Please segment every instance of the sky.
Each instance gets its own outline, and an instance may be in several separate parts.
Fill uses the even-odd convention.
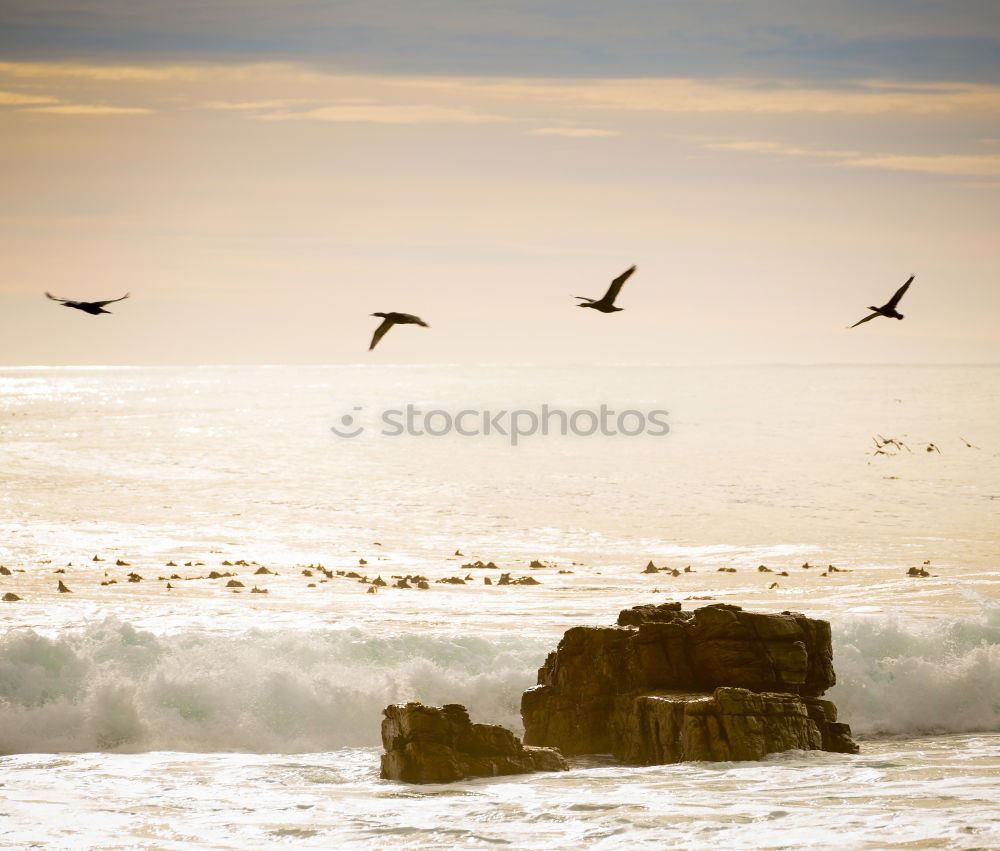
[[[969,363],[1000,362],[1000,3],[897,0],[810,2],[523,0],[478,3],[467,0],[180,0],[166,4],[121,0],[2,0],[0,15],[0,365],[279,363]],[[600,296],[612,278],[637,263],[612,315],[576,309],[574,296]],[[369,354],[375,311],[414,312],[432,327],[397,327]],[[917,278],[899,307],[906,321],[878,319],[848,331],[872,304],[883,304],[911,274]],[[80,301],[132,296],[96,318],[46,300],[44,292]]]

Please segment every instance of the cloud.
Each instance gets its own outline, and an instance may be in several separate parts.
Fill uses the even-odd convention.
[[[701,80],[682,78],[657,79],[586,79],[571,81],[533,80],[413,80],[408,85],[464,90],[503,100],[580,106],[584,108],[654,113],[813,114],[817,113],[867,115],[888,113],[931,114],[965,111],[1000,112],[1000,86],[937,83],[918,86],[901,86],[885,81],[864,81],[833,88],[805,88],[781,81],[735,79]]]
[[[708,139],[699,140],[703,147],[713,150],[739,152],[767,154],[782,156],[831,157],[840,157],[859,156],[858,152],[820,149],[791,145],[785,143],[766,140],[750,139]]]
[[[528,135],[556,136],[571,137],[612,137],[622,135],[617,131],[593,128],[571,127],[544,127],[527,131]]]
[[[41,95],[34,95],[15,92],[4,91],[0,91],[0,105],[24,105],[54,103],[58,102],[57,98]]]
[[[757,0],[753,2],[668,0],[508,0],[504,3],[472,3],[466,0],[205,0],[179,3],[138,3],[127,0],[3,0],[0,54],[41,58],[100,55],[111,62],[140,54],[169,60],[196,56],[298,58],[315,65],[375,73],[508,75],[513,67],[526,76],[580,77],[773,76],[801,79],[841,79],[876,74],[911,79],[979,79],[996,81],[1000,18],[995,0],[843,0],[833,3]]]
[[[76,86],[91,80],[104,93],[118,89],[143,92],[146,97],[187,99],[190,105],[244,112],[268,110],[270,120],[366,121],[380,123],[479,122],[519,119],[545,123],[541,129],[557,128],[571,110],[671,114],[793,115],[798,114],[891,115],[929,115],[963,113],[1000,113],[1000,85],[936,82],[917,84],[884,78],[846,82],[827,86],[805,86],[783,79],[660,77],[628,78],[577,78],[355,75],[322,72],[304,65],[281,62],[163,65],[91,65],[76,63],[0,62],[0,79],[45,79],[52,87],[58,81]],[[593,127],[586,117],[573,116],[566,126]],[[314,109],[294,109],[306,103],[318,104]],[[347,109],[351,102],[366,108]]]
[[[977,176],[1000,177],[1000,155],[975,155],[943,154],[926,156],[903,155],[859,156],[840,163],[845,166],[876,168],[957,176]]]
[[[484,113],[465,108],[422,104],[340,103],[297,112],[279,112],[267,113],[257,116],[262,120],[274,121],[303,120],[411,125],[416,124],[460,123],[490,123],[511,120],[503,116]]]
[[[137,107],[120,107],[105,105],[71,104],[58,104],[50,106],[33,107],[24,111],[64,115],[101,116],[116,115],[129,115],[150,114],[153,110]]]
[[[705,148],[718,151],[796,157],[811,157],[832,160],[832,165],[843,167],[871,168],[959,176],[982,177],[1000,177],[1000,154],[960,154],[946,153],[930,155],[890,154],[864,154],[858,151],[834,150],[789,144],[778,141],[744,138],[716,138],[707,137],[693,140]]]

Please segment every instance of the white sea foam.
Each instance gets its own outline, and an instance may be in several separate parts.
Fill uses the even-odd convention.
[[[519,694],[531,684],[546,648],[536,641],[516,639],[501,643],[474,638],[407,636],[389,640],[352,630],[285,634],[253,632],[237,637],[192,632],[160,637],[111,618],[86,629],[50,639],[29,630],[11,631],[0,642],[0,753],[107,750],[126,751],[178,750],[197,751],[305,752],[379,743],[380,711],[389,703],[413,699],[437,705],[454,701],[466,705],[476,720],[519,728]]]
[[[253,631],[237,637],[195,632],[158,636],[112,618],[52,639],[28,630],[13,630],[0,641],[0,752],[185,750],[199,752],[305,752],[378,744],[380,712],[389,703],[414,699],[437,705],[452,702],[466,704],[474,719],[520,730],[519,701],[552,644],[541,639],[454,637],[409,634],[389,639],[356,630],[281,633]],[[839,683],[829,694],[858,735],[883,735],[1000,730],[1000,629],[988,616],[918,627],[883,618],[854,619],[836,625],[835,658]]]
[[[917,623],[881,618],[849,619],[834,625],[834,661],[839,683],[826,695],[837,704],[842,719],[850,723],[854,732],[861,735],[949,733],[1000,730],[1000,604],[982,598],[983,616],[969,619],[952,618]]]

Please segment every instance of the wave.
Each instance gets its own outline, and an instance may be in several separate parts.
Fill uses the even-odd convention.
[[[982,616],[970,619],[952,618],[916,624],[893,619],[869,618],[834,623],[834,662],[838,684],[825,695],[836,703],[841,719],[851,724],[854,733],[863,736],[911,735],[1000,731],[1000,604],[976,594],[983,609]]]
[[[549,648],[546,641],[514,638],[500,642],[471,637],[418,636],[378,637],[357,630],[283,634],[259,631],[237,636],[219,636],[200,632],[157,636],[112,618],[53,639],[28,630],[15,630],[0,639],[0,753],[170,750],[200,752],[310,752],[380,744],[381,710],[390,703],[416,699],[430,704],[463,703],[476,721],[499,724],[520,731],[519,701],[523,690],[534,684],[536,671]]]
[[[520,694],[535,682],[536,670],[554,645],[550,640],[517,636],[484,638],[410,634],[387,638],[358,630],[284,633],[254,631],[238,636],[191,632],[159,636],[112,618],[52,639],[29,630],[12,630],[0,639],[0,753],[172,750],[198,752],[311,752],[380,744],[381,711],[387,704],[409,700],[465,704],[475,720],[521,731]],[[914,625],[887,618],[848,619],[834,623],[834,658],[839,683],[828,694],[857,735],[866,736],[939,734],[1000,730],[1000,606],[984,601],[984,616]]]

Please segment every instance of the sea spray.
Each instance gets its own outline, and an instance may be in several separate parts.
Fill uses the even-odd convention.
[[[501,641],[467,637],[408,635],[391,638],[369,635],[359,630],[282,633],[255,631],[236,637],[194,632],[157,636],[111,618],[85,629],[49,639],[28,630],[15,630],[0,639],[0,749],[2,753],[105,750],[126,751],[178,750],[195,751],[302,752],[378,744],[381,710],[392,701],[419,700],[433,704],[464,703],[477,721],[503,724],[520,732],[519,702],[521,692],[534,683],[535,672],[548,649],[542,640],[513,637]]]
[[[850,723],[855,734],[871,736],[1000,731],[1000,611],[995,602],[984,602],[982,615],[977,618],[947,618],[933,621],[905,622],[890,617],[845,619],[833,624],[834,660],[838,683],[826,696],[837,704],[841,719]]]
[[[378,745],[381,710],[389,703],[414,699],[437,705],[452,702],[466,704],[474,720],[504,725],[520,733],[519,703],[522,692],[535,683],[537,669],[553,646],[550,640],[511,635],[503,638],[409,633],[387,638],[358,629],[287,632],[253,631],[237,636],[194,631],[157,635],[112,618],[51,638],[23,628],[0,637],[0,753],[109,751],[128,752],[156,751],[292,753]],[[838,684],[828,694],[857,735],[870,736],[1000,730],[1000,632],[994,609],[985,609],[981,617],[907,623],[883,617],[841,619],[832,623]]]

